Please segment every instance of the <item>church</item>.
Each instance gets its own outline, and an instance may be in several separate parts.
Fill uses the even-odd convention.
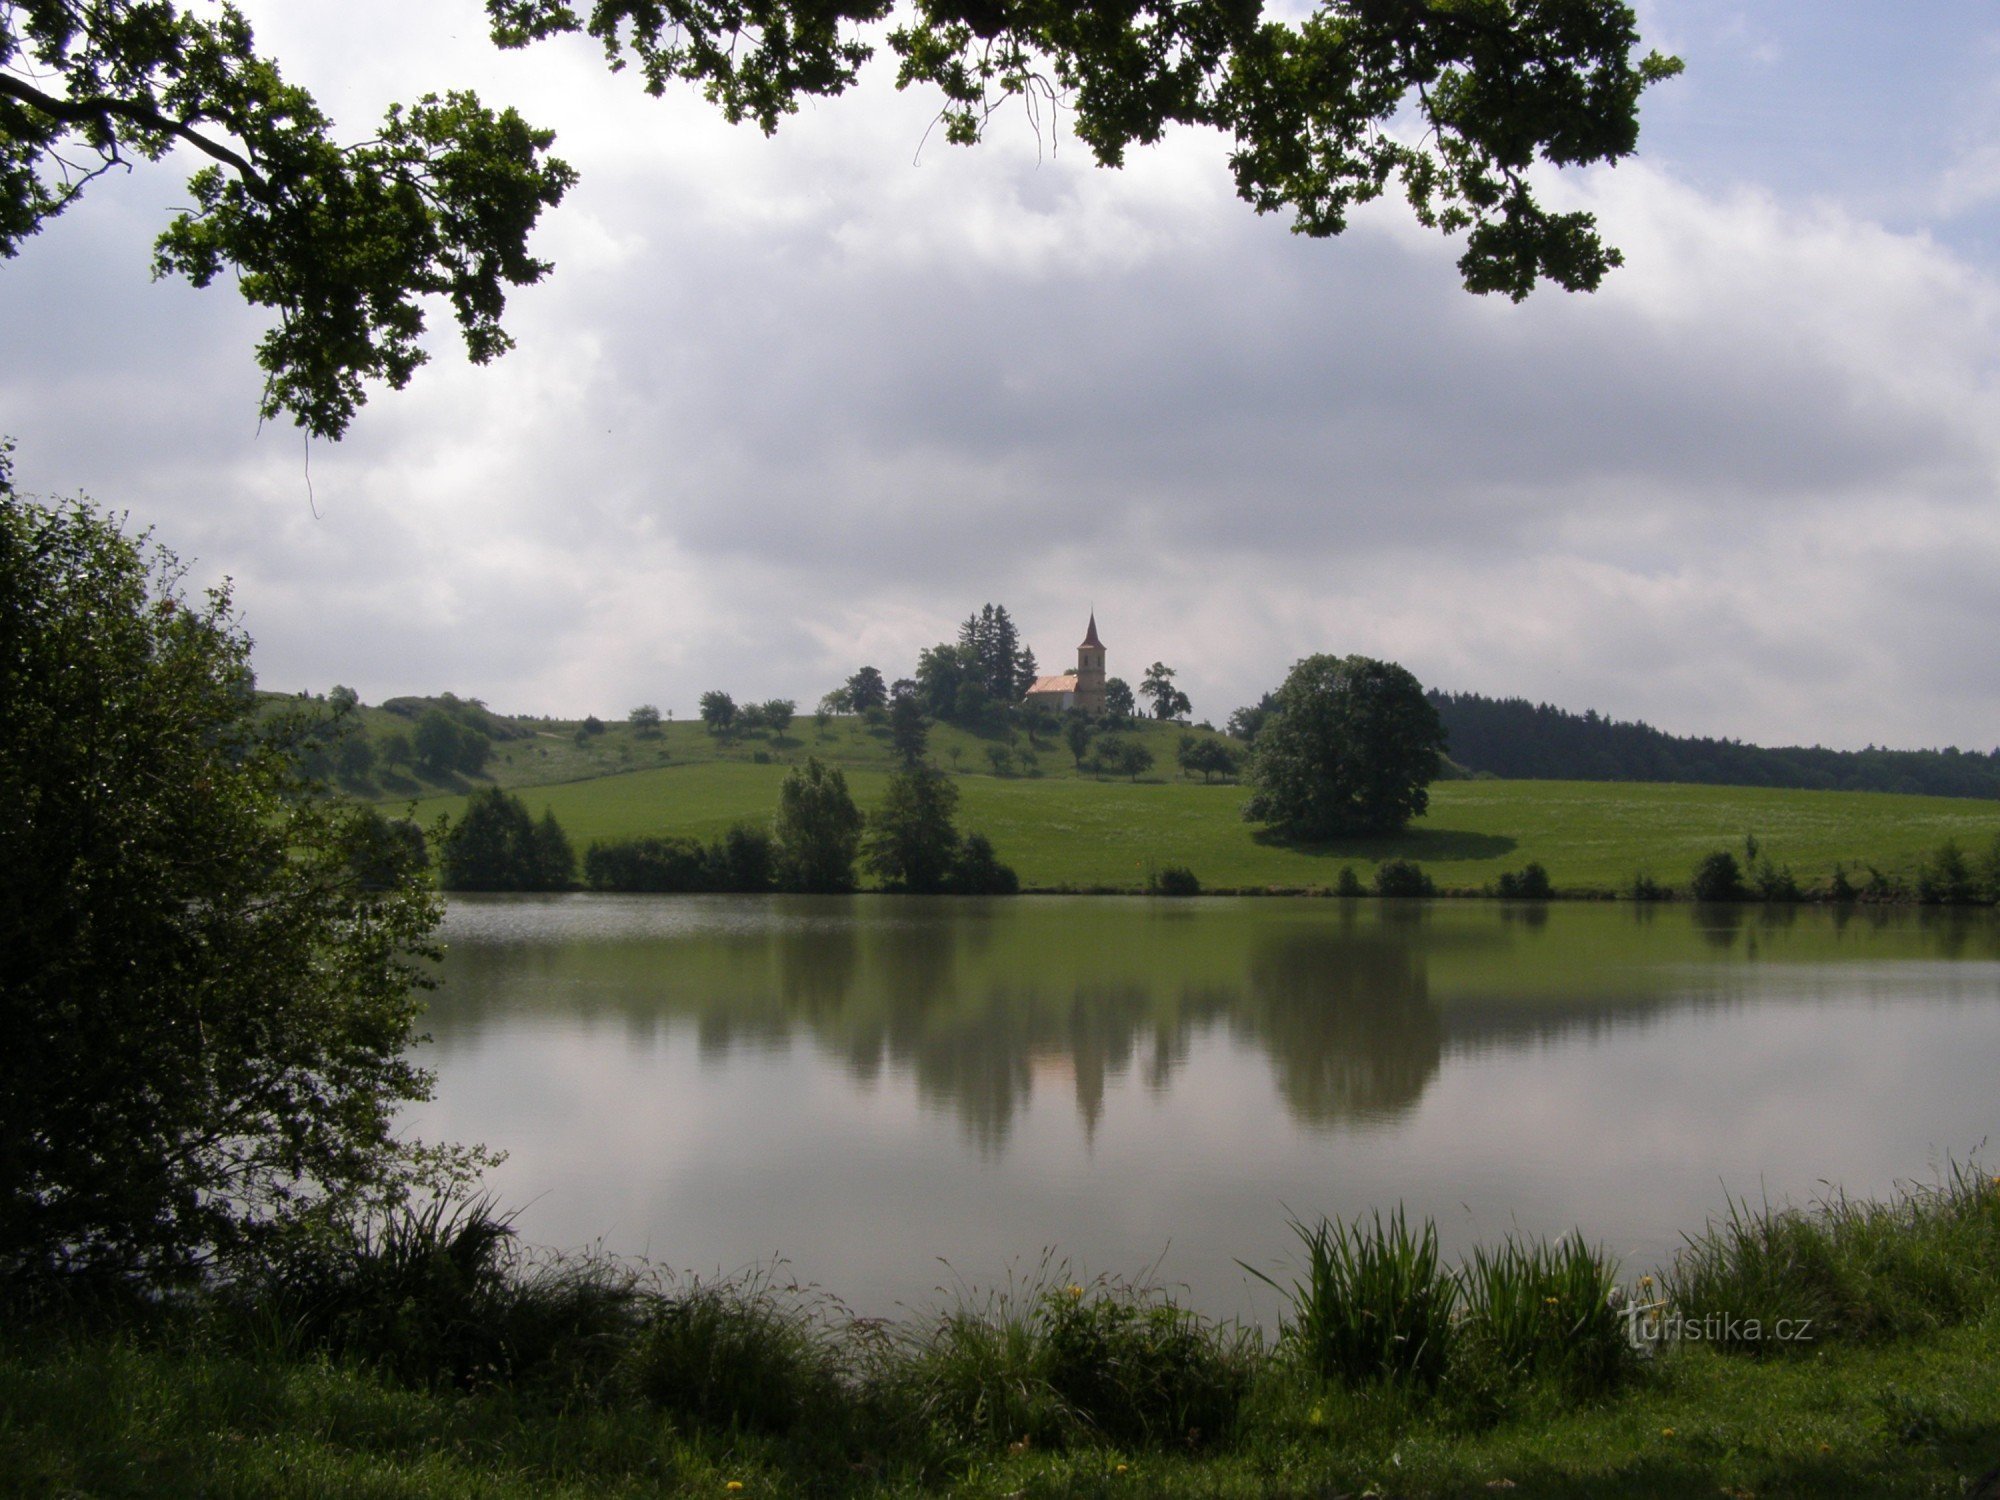
[[[1084,639],[1078,648],[1077,668],[1074,672],[1037,678],[1023,697],[1024,706],[1044,707],[1059,713],[1074,708],[1095,712],[1103,712],[1106,692],[1105,648],[1098,637],[1093,609]]]

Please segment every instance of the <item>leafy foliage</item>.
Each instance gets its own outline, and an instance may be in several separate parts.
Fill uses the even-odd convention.
[[[357,815],[307,796],[290,762],[298,720],[253,718],[249,641],[234,624],[226,587],[190,601],[173,555],[75,501],[52,509],[14,495],[0,458],[0,928],[7,1041],[0,1053],[0,1275],[19,1279],[84,1272],[168,1282],[260,1251],[301,1220],[396,1196],[417,1172],[452,1164],[397,1138],[397,1107],[428,1095],[429,1077],[407,1057],[438,906],[413,858],[354,859],[373,837]]]
[[[548,154],[554,133],[533,128],[512,110],[491,111],[469,91],[426,95],[412,107],[392,106],[370,138],[344,146],[308,91],[284,80],[275,61],[258,54],[250,25],[232,6],[211,15],[170,3],[10,0],[0,8],[0,254],[8,254],[72,204],[96,178],[134,158],[158,160],[177,147],[192,148],[210,160],[188,180],[193,207],[174,216],[157,240],[155,266],[205,287],[226,274],[248,302],[278,314],[256,351],[267,378],[260,409],[266,419],[287,413],[312,434],[335,438],[352,421],[371,379],[401,389],[425,359],[426,298],[447,298],[471,359],[484,364],[512,345],[500,322],[509,288],[535,283],[550,267],[526,253],[526,240],[543,210],[557,204],[575,180],[570,167]]]
[[[855,888],[854,863],[859,849],[864,821],[849,792],[844,773],[810,756],[803,767],[792,767],[780,790],[780,802],[774,828],[777,845],[777,879],[782,888],[805,892],[845,892]]]
[[[575,873],[575,857],[567,837],[550,811],[537,824],[520,798],[495,787],[472,795],[458,824],[446,835],[441,856],[440,880],[446,889],[476,891],[527,891],[567,889]]]
[[[866,861],[870,871],[892,886],[920,894],[945,890],[957,857],[959,840],[954,821],[959,795],[957,786],[943,773],[928,767],[914,765],[890,777],[882,805],[870,818]]]
[[[1641,91],[1680,70],[1678,61],[1652,54],[1635,61],[1636,18],[1622,0],[1459,0],[1323,0],[1297,20],[1278,20],[1239,0],[1158,0],[1117,8],[1004,0],[923,0],[894,18],[887,42],[899,60],[898,87],[926,83],[940,90],[945,139],[970,144],[1005,100],[1063,104],[1077,135],[1103,166],[1121,165],[1130,146],[1155,144],[1172,124],[1213,128],[1232,140],[1231,167],[1239,195],[1262,212],[1289,209],[1300,233],[1339,234],[1352,209],[1397,186],[1427,227],[1468,236],[1459,266],[1468,289],[1522,298],[1543,278],[1572,290],[1592,289],[1621,257],[1598,237],[1591,215],[1544,210],[1529,185],[1532,167],[1621,160],[1636,148]],[[732,121],[750,119],[769,133],[803,96],[837,95],[852,85],[875,46],[870,30],[892,14],[879,0],[801,7],[774,2],[745,10],[708,0],[641,6],[629,0],[487,0],[499,42],[516,46],[566,32],[588,31],[617,68],[633,62],[655,95],[676,79],[699,83]]]
[[[1734,854],[1726,850],[1719,850],[1705,856],[1697,865],[1690,882],[1690,891],[1695,900],[1705,902],[1733,902],[1748,899],[1749,892],[1743,881],[1741,868]]]
[[[1141,693],[1150,700],[1154,717],[1161,720],[1182,719],[1191,713],[1191,703],[1186,693],[1174,686],[1174,670],[1157,661],[1148,668],[1141,685]]]
[[[1323,840],[1345,834],[1392,832],[1428,809],[1428,784],[1437,776],[1445,738],[1437,716],[1414,677],[1398,665],[1360,656],[1337,657],[1321,654],[1299,660],[1276,695],[1275,711],[1255,738],[1249,771],[1257,788],[1243,810],[1246,819],[1268,823],[1286,837]]]

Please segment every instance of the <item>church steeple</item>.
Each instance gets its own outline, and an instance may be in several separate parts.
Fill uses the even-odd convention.
[[[1106,650],[1098,636],[1093,609],[1090,614],[1086,637],[1078,648],[1075,700],[1076,707],[1099,713],[1104,709],[1106,688]]]

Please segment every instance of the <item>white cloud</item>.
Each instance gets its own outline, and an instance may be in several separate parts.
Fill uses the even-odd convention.
[[[1994,363],[2000,294],[1992,263],[1837,206],[1746,186],[1706,188],[1656,165],[1562,179],[1554,194],[1596,212],[1631,262],[1593,298],[1541,292],[1520,308],[1463,294],[1446,246],[1385,207],[1330,244],[1300,240],[1231,198],[1219,142],[1188,132],[1106,174],[1067,138],[1051,157],[1019,123],[972,153],[922,141],[929,104],[880,91],[811,107],[770,140],[603,75],[589,46],[498,59],[476,42],[473,9],[426,11],[408,52],[359,51],[367,17],[306,6],[266,20],[294,73],[363,118],[418,79],[458,75],[556,125],[586,179],[541,235],[557,275],[514,299],[517,351],[487,370],[467,368],[446,332],[408,392],[375,397],[347,443],[304,455],[289,429],[254,436],[256,315],[216,292],[144,284],[140,271],[172,174],[109,184],[0,276],[10,347],[0,391],[27,484],[127,505],[211,570],[232,572],[272,685],[356,684],[368,698],[447,687],[520,710],[616,712],[645,699],[687,710],[707,686],[810,702],[864,659],[897,676],[982,601],[1006,602],[1049,667],[1064,663],[1093,602],[1120,673],[1165,659],[1218,721],[1309,650],[1363,650],[1404,660],[1428,680],[1767,740],[1991,743],[2000,693],[1988,580],[2000,562]]]

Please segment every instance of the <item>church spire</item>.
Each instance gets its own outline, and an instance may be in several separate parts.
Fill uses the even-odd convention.
[[[1082,647],[1092,647],[1102,649],[1102,643],[1098,638],[1093,609],[1090,614],[1088,627],[1085,639],[1081,644]]]

